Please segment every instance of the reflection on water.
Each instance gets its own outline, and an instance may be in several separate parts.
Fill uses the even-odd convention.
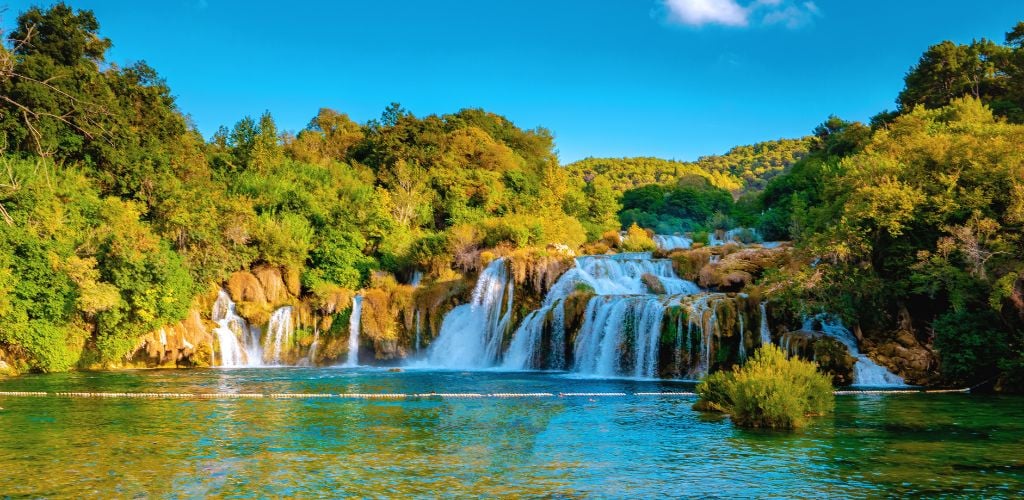
[[[877,496],[883,494],[1010,496],[1024,492],[1024,398],[952,394],[934,395],[840,396],[834,416],[814,420],[809,428],[799,433],[760,432],[734,429],[727,419],[709,418],[691,410],[692,397],[565,398],[365,401],[334,399],[271,400],[165,400],[34,398],[0,397],[0,494],[37,497],[228,496],[250,492],[262,496],[301,496],[518,495],[639,497],[644,496]],[[190,392],[404,392],[657,392],[689,389],[679,383],[572,379],[557,374],[426,372],[318,369],[153,371],[40,375],[0,381],[1,391]]]

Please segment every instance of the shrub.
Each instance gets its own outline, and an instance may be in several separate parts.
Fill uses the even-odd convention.
[[[727,393],[728,384],[732,379],[733,372],[719,371],[711,374],[704,378],[697,387],[697,391],[700,397],[693,407],[700,411],[710,411],[728,413],[730,399]]]
[[[935,332],[935,340],[934,344],[940,355],[940,371],[945,380],[952,384],[964,384],[973,383],[994,376],[997,372],[997,366],[1000,360],[1008,357],[1009,351],[1005,333],[998,327],[999,319],[993,311],[949,311],[937,317],[932,326]]]
[[[635,223],[628,228],[626,236],[622,242],[621,247],[624,251],[633,252],[653,251],[657,248],[650,235]]]
[[[827,376],[817,371],[816,364],[795,358],[791,359],[776,345],[768,345],[759,349],[745,365],[730,372],[718,372],[707,377],[696,387],[700,398],[694,408],[703,411],[719,411],[728,413],[735,424],[741,427],[784,429],[798,428],[804,425],[808,416],[824,414],[832,408],[834,401],[831,384]]]

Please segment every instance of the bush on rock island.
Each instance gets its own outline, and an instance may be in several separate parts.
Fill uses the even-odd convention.
[[[776,345],[768,345],[759,349],[744,365],[733,370],[713,373],[704,379],[697,387],[699,399],[694,408],[703,411],[715,411],[727,413],[737,426],[752,428],[793,429],[801,427],[806,423],[807,417],[823,415],[832,409],[834,404],[833,390],[828,376],[819,372],[815,363],[789,357]]]

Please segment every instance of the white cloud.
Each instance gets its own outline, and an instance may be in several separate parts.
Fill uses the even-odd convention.
[[[706,24],[720,24],[730,26],[746,26],[748,22],[748,10],[742,7],[733,0],[664,0],[665,5],[668,9],[670,20],[684,24],[698,26]]]
[[[737,0],[660,0],[667,13],[667,18],[671,22],[694,26],[713,24],[737,27],[745,27],[753,24],[760,25],[781,25],[791,29],[808,24],[821,15],[820,10],[813,1],[785,0],[747,0],[743,5]]]

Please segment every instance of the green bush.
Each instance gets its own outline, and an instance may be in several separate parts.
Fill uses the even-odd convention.
[[[776,345],[768,345],[759,349],[745,365],[730,372],[719,372],[706,377],[696,388],[700,397],[694,409],[728,413],[735,424],[742,427],[782,429],[798,428],[805,424],[808,416],[821,415],[833,409],[834,399],[831,383],[826,375],[818,372],[815,364],[795,358],[791,359]]]
[[[999,362],[1010,354],[1005,333],[999,327],[999,319],[993,311],[949,311],[936,318],[932,325],[935,333],[935,345],[940,357],[940,371],[945,380],[952,384],[965,384],[977,382],[993,376],[998,372],[997,366]]]
[[[730,412],[730,398],[727,392],[729,383],[733,378],[733,372],[719,371],[711,374],[704,378],[697,387],[697,391],[700,397],[693,407],[700,411],[710,411],[726,413]]]

